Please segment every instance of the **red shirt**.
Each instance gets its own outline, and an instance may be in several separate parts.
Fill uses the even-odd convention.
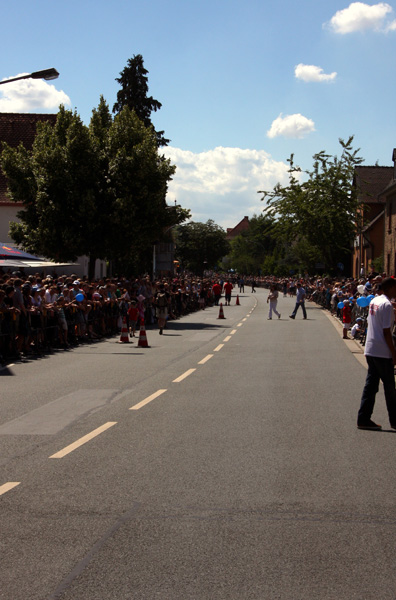
[[[215,283],[212,287],[212,290],[215,296],[219,296],[221,295],[222,289],[219,283]]]
[[[351,323],[351,319],[352,309],[350,305],[346,305],[342,310],[343,318],[343,323]]]
[[[130,320],[133,321],[137,321],[139,316],[139,311],[137,307],[135,306],[134,308],[133,306],[128,309],[128,315]]]
[[[231,293],[233,288],[232,283],[228,282],[227,281],[224,285],[224,287],[225,293],[229,294]]]

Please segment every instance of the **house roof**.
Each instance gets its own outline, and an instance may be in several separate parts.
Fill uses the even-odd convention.
[[[0,142],[5,142],[12,147],[17,147],[21,142],[29,151],[33,144],[36,133],[37,122],[48,121],[55,125],[57,114],[38,114],[32,113],[28,114],[18,113],[0,113]],[[9,203],[7,195],[7,185],[5,177],[0,168],[0,204]]]
[[[227,236],[226,234],[227,240],[232,239],[238,235],[239,235],[244,231],[248,230],[249,226],[249,220],[248,216],[246,216],[233,228],[227,228]]]
[[[385,211],[386,210],[382,210],[379,214],[366,225],[362,230],[362,232],[366,232],[370,230],[378,221],[384,217]]]
[[[393,180],[394,167],[372,166],[355,166],[354,184],[357,188],[358,198],[362,203],[380,204],[384,204],[385,201],[383,197],[380,197],[381,193],[389,184]]]

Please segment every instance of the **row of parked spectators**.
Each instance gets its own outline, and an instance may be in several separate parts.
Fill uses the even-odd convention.
[[[218,277],[197,278],[190,276],[152,281],[147,276],[129,280],[123,277],[115,279],[102,279],[91,282],[84,278],[79,280],[76,275],[66,276],[41,276],[37,274],[25,277],[17,272],[12,274],[0,274],[0,359],[3,363],[32,354],[42,354],[56,348],[66,348],[82,343],[114,335],[120,331],[124,317],[132,335],[142,319],[149,328],[157,323],[158,299],[161,290],[166,292],[168,319],[175,319],[215,303],[214,286],[220,283],[221,287],[225,281]]]

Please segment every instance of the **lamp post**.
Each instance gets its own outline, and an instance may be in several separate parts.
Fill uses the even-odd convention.
[[[59,74],[57,70],[53,68],[43,70],[31,73],[31,74],[24,75],[9,79],[0,81],[0,85],[20,80],[32,78],[30,79],[36,79],[53,80],[58,78]]]

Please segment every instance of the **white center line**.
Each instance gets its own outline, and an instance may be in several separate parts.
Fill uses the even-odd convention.
[[[244,324],[242,323],[240,323],[236,326],[239,327],[240,327]]]
[[[188,370],[180,376],[174,380],[172,381],[175,382],[180,382],[191,374],[197,369],[193,368]]]
[[[48,458],[62,458],[73,451],[86,443],[116,424],[118,422],[108,422],[103,425],[89,433],[73,443]]]
[[[200,361],[199,362],[198,364],[204,364],[213,357],[213,354],[208,354],[207,356]]]
[[[237,330],[235,329],[231,331],[230,334],[230,335],[234,335],[235,334]]]
[[[214,352],[218,352],[219,351],[223,348],[224,344],[219,344],[214,350]]]
[[[0,486],[0,496],[6,493],[7,492],[20,484],[20,482],[8,482]]]
[[[137,404],[128,409],[131,410],[139,410],[139,409],[147,404],[167,391],[167,389],[159,389],[159,390]]]
[[[222,341],[224,342],[228,342],[231,338],[231,336],[229,335]]]

